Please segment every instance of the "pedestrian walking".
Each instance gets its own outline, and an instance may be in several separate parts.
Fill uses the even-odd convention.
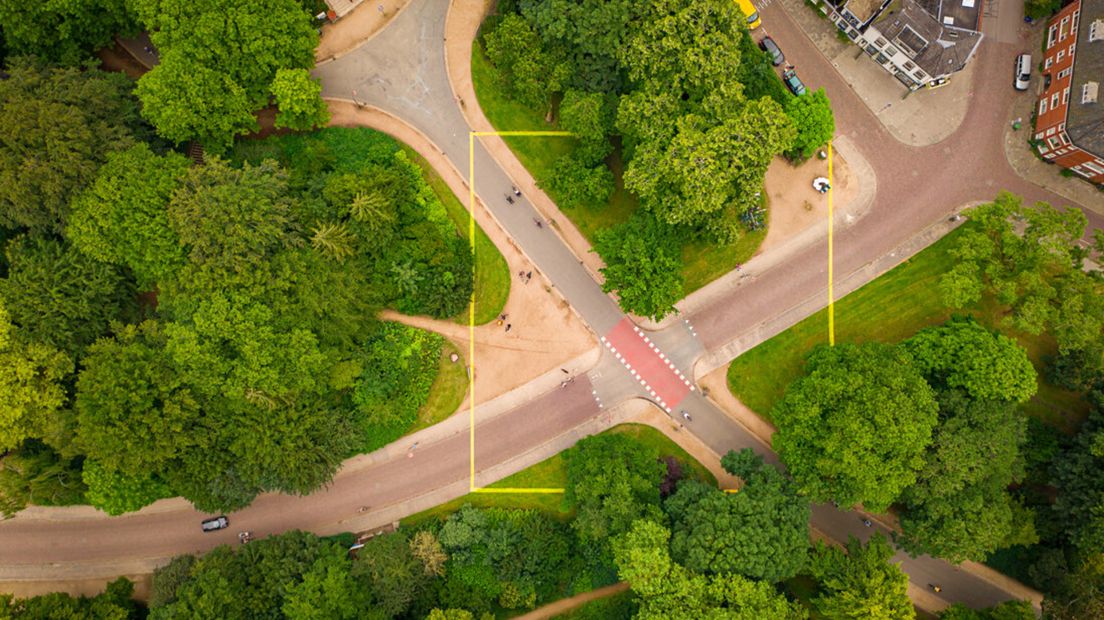
[[[528,282],[532,277],[533,273],[534,272],[530,271],[526,273],[526,282]]]
[[[559,369],[565,374],[569,374],[569,372],[567,369],[563,368]]]
[[[521,195],[521,191],[516,186],[512,186],[512,190],[514,195],[518,197],[522,196]]]
[[[508,333],[512,328],[512,324],[508,324],[510,323],[506,324],[505,331],[506,332]]]
[[[872,527],[872,521],[869,519],[863,519],[862,523],[863,521],[864,526],[869,527],[867,528]]]
[[[506,201],[510,204],[514,204],[514,198],[509,195],[505,195],[505,197]]]

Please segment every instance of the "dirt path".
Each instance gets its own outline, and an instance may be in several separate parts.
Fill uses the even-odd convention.
[[[500,326],[495,322],[475,327],[475,390],[480,402],[484,402],[532,380],[550,370],[561,366],[597,345],[594,337],[559,294],[551,288],[531,262],[516,246],[478,199],[474,218],[506,259],[512,278],[510,294],[503,311],[506,317]],[[441,151],[416,129],[381,110],[344,101],[328,100],[332,126],[364,126],[384,132],[410,146],[429,162],[465,205],[468,201],[467,183]],[[468,326],[449,321],[439,321],[424,317],[408,317],[388,310],[382,317],[440,333],[455,343],[467,359],[470,339]],[[519,273],[533,273],[532,279],[519,277]]]
[[[630,584],[623,582],[615,584],[556,601],[515,618],[515,620],[546,620],[581,606],[586,603],[595,600],[612,596],[628,590]]]
[[[814,157],[795,167],[782,157],[776,157],[766,172],[765,186],[770,202],[768,234],[756,252],[758,255],[782,246],[788,241],[817,226],[825,227],[827,220],[827,196],[813,189],[812,182],[815,177],[828,177],[828,162]],[[853,205],[858,185],[847,162],[836,152],[833,157],[833,201],[836,211]]]

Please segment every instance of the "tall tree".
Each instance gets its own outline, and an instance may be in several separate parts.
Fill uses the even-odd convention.
[[[91,57],[92,51],[110,44],[114,35],[127,34],[135,27],[124,0],[76,0],[61,2],[7,2],[0,4],[0,22],[7,45],[13,54],[30,55],[69,65]]]
[[[179,240],[168,222],[167,206],[189,164],[186,158],[173,152],[161,157],[155,154],[143,143],[124,151],[111,154],[99,172],[95,183],[75,200],[67,236],[78,249],[97,260],[130,268],[142,288],[147,290],[174,272],[184,262]]]
[[[1032,620],[1038,617],[1030,603],[1026,601],[1008,601],[990,608],[979,610],[972,609],[960,603],[955,604],[941,612],[939,616],[940,620]]]
[[[599,233],[595,243],[595,249],[607,264],[600,270],[604,277],[603,292],[617,292],[621,308],[625,311],[659,320],[674,311],[674,305],[683,295],[681,248],[670,228],[659,222],[651,214],[638,212],[629,221]]]
[[[0,278],[0,297],[5,305],[11,321],[28,340],[47,344],[75,355],[107,332],[109,324],[130,314],[135,306],[132,287],[117,268],[88,257],[69,245],[46,237],[34,238],[23,236],[9,242],[6,249],[9,271],[7,278]]]
[[[640,518],[661,518],[659,487],[665,468],[651,449],[623,435],[599,435],[582,439],[565,457],[567,464],[567,487],[564,500],[577,511],[572,526],[583,542],[607,544],[610,538],[628,530],[633,521]]]
[[[677,492],[665,501],[665,508],[671,520],[673,534],[670,546],[672,557],[687,568],[702,573],[737,573],[751,578],[777,582],[793,577],[802,569],[808,546],[809,501],[798,497],[789,481],[776,469],[763,463],[762,459],[748,449],[739,453],[731,452],[724,458],[725,469],[745,481],[739,493],[727,494],[713,487],[692,481],[682,481]]]
[[[56,413],[66,402],[66,394],[62,382],[73,369],[73,362],[66,354],[46,344],[22,341],[11,323],[5,306],[0,302],[0,453],[16,448],[28,437],[43,437],[49,434],[50,427],[57,424]]]
[[[8,78],[0,81],[0,226],[13,229],[28,228],[36,232],[64,230],[73,196],[90,183],[109,152],[128,147],[133,141],[133,130],[139,120],[136,102],[129,96],[131,84],[123,74],[51,68],[27,58],[13,58],[7,65]]]
[[[298,130],[307,130],[326,125],[330,117],[328,110],[321,97],[321,84],[315,79],[310,77],[309,71],[305,68],[289,69],[282,68],[277,70],[271,86],[272,93],[279,109],[275,122],[275,127],[285,127]]]
[[[1104,476],[1098,475],[1104,466],[1104,396],[1099,391],[1090,395],[1091,408],[1090,414],[1070,448],[1053,461],[1051,475],[1053,484],[1058,488],[1058,495],[1052,507],[1051,518],[1055,521],[1056,529],[1074,547],[1086,556],[1093,554],[1104,555]],[[1101,574],[1104,575],[1104,561],[1101,561]]]
[[[792,159],[806,159],[811,156],[817,148],[831,141],[835,128],[830,102],[822,88],[802,96],[789,98],[785,106],[786,113],[796,128],[796,137],[787,155]]]
[[[845,550],[818,542],[810,561],[811,574],[820,582],[820,593],[813,600],[813,606],[823,617],[833,619],[876,620],[887,619],[904,620],[916,618],[915,610],[907,593],[909,581],[908,576],[895,564],[888,562],[895,552],[882,535],[874,535],[865,546],[856,538],[850,537]]]
[[[232,0],[133,0],[133,6],[139,20],[151,33],[152,40],[161,53],[161,64],[139,80],[138,96],[143,101],[143,112],[163,136],[176,142],[197,139],[214,152],[221,152],[229,146],[234,136],[253,129],[252,112],[266,105],[273,81],[279,69],[307,69],[313,66],[318,37],[310,16],[296,0],[261,0],[243,3]]]
[[[661,620],[671,618],[755,618],[759,620],[802,620],[808,616],[804,609],[780,596],[770,584],[731,574],[706,576],[697,574],[674,562],[667,551],[670,531],[653,521],[642,519],[634,522],[630,530],[615,539],[613,546],[619,576],[628,583],[641,602],[636,618],[642,620]]]
[[[564,82],[571,72],[571,68],[565,58],[546,49],[538,35],[524,18],[516,14],[508,14],[484,39],[487,56],[498,69],[505,88],[514,93],[525,105],[542,109],[549,105],[551,95],[562,88]]]
[[[914,366],[910,356],[898,347],[879,343],[869,343],[862,345],[845,344],[815,348],[806,361],[806,376],[791,384],[771,415],[779,427],[772,444],[802,490],[820,501],[834,500],[845,507],[861,503],[874,512],[885,510],[915,479],[924,462],[924,451],[930,442],[938,408],[931,389]]]

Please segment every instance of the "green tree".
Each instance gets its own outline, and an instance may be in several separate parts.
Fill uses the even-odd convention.
[[[750,450],[739,452],[730,452],[723,461],[726,470],[745,481],[739,493],[729,494],[695,481],[682,481],[677,492],[666,500],[665,508],[671,520],[673,534],[670,547],[673,558],[685,567],[700,573],[737,573],[751,578],[777,582],[793,577],[802,569],[808,546],[809,503],[798,497],[789,480]]]
[[[983,610],[974,610],[960,603],[952,605],[939,614],[940,620],[1032,620],[1037,617],[1031,604],[1026,601],[1008,601]]]
[[[1036,373],[1024,349],[1015,340],[985,328],[972,319],[955,318],[943,325],[925,328],[904,342],[904,347],[912,357],[914,365],[936,389],[962,389],[973,399],[1025,403],[1038,391]]]
[[[111,515],[117,515],[137,510],[159,499],[170,497],[174,495],[165,483],[148,474],[144,475],[127,475],[106,468],[96,461],[86,460],[83,466],[82,479],[87,488],[85,496],[89,504]]]
[[[0,302],[0,454],[16,448],[27,438],[48,436],[51,428],[57,425],[57,412],[65,405],[67,398],[62,382],[73,370],[73,362],[66,354],[46,344],[22,341],[11,323],[5,306]]]
[[[143,101],[143,113],[163,136],[177,143],[196,139],[213,152],[222,152],[229,146],[234,136],[255,129],[252,112],[266,106],[278,69],[308,69],[314,65],[314,52],[319,40],[310,16],[296,0],[261,0],[243,3],[232,0],[133,0],[133,10],[161,53],[159,66],[139,79],[138,97]]]
[[[157,130],[159,135],[177,144],[195,140],[213,154],[224,153],[231,145],[235,136],[257,131],[259,127],[253,113],[257,106],[250,99],[246,91],[229,75],[218,69],[194,63],[184,57],[184,53],[169,49],[161,50],[160,63],[140,78],[135,94],[142,102],[142,114]]]
[[[143,143],[124,151],[111,154],[100,171],[94,184],[74,201],[67,237],[79,250],[100,261],[130,268],[142,289],[147,290],[174,272],[184,261],[179,240],[169,224],[166,208],[189,164],[186,157],[173,153],[158,157]]]
[[[357,560],[351,569],[353,577],[362,583],[361,588],[372,599],[372,608],[388,618],[407,617],[415,601],[433,586],[433,575],[426,572],[424,564],[415,556],[405,535],[398,532],[375,537],[357,552]]]
[[[796,129],[796,137],[787,154],[791,159],[802,160],[812,156],[816,149],[830,141],[836,129],[830,103],[822,88],[800,97],[790,97],[785,106],[786,113]]]
[[[1097,474],[1104,468],[1104,408],[1101,393],[1095,392],[1090,395],[1092,406],[1089,416],[1074,440],[1072,446],[1053,461],[1050,479],[1059,491],[1050,513],[1056,532],[1084,555],[1104,554],[1104,477]]]
[[[691,113],[676,118],[672,124],[675,130],[669,141],[643,141],[637,145],[624,177],[625,187],[639,194],[642,205],[667,224],[699,228],[721,242],[733,242],[739,237],[739,214],[758,204],[765,172],[774,156],[787,148],[792,142],[795,130],[779,105],[772,100],[764,98],[743,105],[719,118]]]
[[[174,557],[169,563],[154,570],[148,604],[151,609],[168,605],[177,600],[177,591],[191,576],[192,570],[197,560],[197,556],[185,554]]]
[[[1055,13],[1061,8],[1062,4],[1060,0],[1025,0],[1024,5],[1024,12],[1025,16],[1035,20],[1039,20],[1044,19]]]
[[[1086,218],[1078,209],[1058,210],[1043,202],[1027,208],[1018,196],[1003,191],[995,201],[965,211],[972,223],[960,235],[952,254],[957,262],[940,284],[946,303],[956,307],[966,307],[979,301],[983,293],[993,295],[997,302],[1012,309],[1003,321],[1005,326],[1032,334],[1039,334],[1050,325],[1089,322],[1096,328],[1063,329],[1068,338],[1058,337],[1060,347],[1067,349],[1086,344],[1073,337],[1074,334],[1099,333],[1104,325],[1104,317],[1097,313],[1071,312],[1059,295],[1060,282],[1071,277],[1084,254],[1077,244],[1085,229]]]
[[[612,173],[605,164],[587,165],[577,152],[558,158],[553,166],[552,178],[548,180],[548,186],[555,194],[559,205],[564,208],[571,209],[593,208],[605,205],[615,188],[615,181]]]
[[[1104,617],[1104,553],[1093,553],[1085,555],[1068,575],[1052,588],[1056,591],[1050,596],[1045,597],[1042,604],[1044,617],[1050,620],[1078,620]]]
[[[352,576],[350,572],[351,564],[344,549],[333,546],[324,551],[302,577],[302,581],[287,589],[282,607],[283,616],[289,620],[351,620],[363,617],[363,613],[371,602],[370,596]]]
[[[585,544],[607,543],[610,538],[628,530],[634,520],[641,518],[661,519],[659,487],[665,469],[652,449],[623,435],[596,435],[582,440],[564,455],[567,467],[567,486],[565,490],[565,503],[576,510],[576,516],[571,525]]]
[[[779,429],[773,440],[774,447],[803,492],[820,501],[834,500],[845,507],[862,502],[870,511],[884,511],[915,479],[924,462],[924,451],[930,442],[938,407],[931,389],[914,366],[909,355],[898,347],[879,343],[845,344],[815,348],[806,361],[806,376],[791,384],[771,415]]]
[[[663,620],[671,618],[755,618],[759,620],[802,620],[808,616],[799,605],[789,602],[767,582],[756,581],[734,574],[726,574],[707,576],[697,574],[674,562],[667,551],[670,531],[651,520],[641,519],[634,522],[630,530],[613,541],[614,556],[620,578],[629,583],[640,602],[637,620]]]
[[[922,468],[917,475],[916,483],[904,492],[901,498],[907,509],[901,518],[902,535],[898,543],[912,554],[928,553],[957,563],[966,560],[982,561],[994,550],[1015,544],[1033,544],[1036,540],[1033,513],[1011,497],[1006,489],[1023,478],[1024,466],[1020,448],[1026,438],[1026,420],[1013,404],[1005,402],[971,400],[958,390],[939,394],[940,422],[936,428]]]
[[[124,0],[78,0],[61,2],[7,2],[0,4],[0,22],[3,26],[3,37],[12,54],[33,55],[48,60],[70,65],[91,57],[91,52],[110,44],[114,35],[129,33],[135,28]]]
[[[907,592],[909,583],[908,576],[896,565],[889,562],[895,551],[882,535],[874,535],[865,546],[856,538],[850,536],[845,550],[819,542],[809,562],[812,575],[820,582],[820,593],[812,600],[814,608],[824,617],[835,620],[852,619],[856,620],[911,619],[916,617],[915,610]]]
[[[275,127],[286,127],[298,130],[308,130],[326,125],[330,117],[327,107],[321,96],[321,84],[311,77],[307,69],[303,68],[290,69],[280,68],[276,73],[271,85],[271,90],[279,109],[275,122]]]
[[[129,96],[131,84],[124,74],[51,68],[26,58],[12,58],[6,70],[10,77],[0,81],[0,226],[11,229],[28,228],[36,232],[60,232],[64,230],[72,198],[95,178],[97,171],[109,152],[130,146],[139,117],[136,102]],[[38,10],[44,3],[30,3],[27,10]],[[59,7],[64,3],[48,3]]]
[[[24,599],[15,599],[11,594],[0,594],[0,617],[18,620],[35,620],[47,618],[94,618],[98,620],[127,620],[141,617],[131,597],[134,589],[133,583],[123,576],[107,584],[106,591],[94,597],[73,597],[64,593],[56,592]]]
[[[613,150],[608,135],[614,127],[615,109],[607,95],[594,92],[585,92],[569,88],[565,93],[559,107],[560,125],[563,130],[572,132],[579,143],[573,154],[584,166],[591,166],[599,163]]]
[[[46,237],[34,238],[23,236],[9,242],[6,249],[9,270],[7,278],[0,278],[0,294],[11,321],[28,341],[40,342],[73,354],[78,353],[108,331],[109,324],[130,314],[134,307],[132,288],[117,268],[88,257],[69,245]]]
[[[607,265],[600,270],[604,277],[603,292],[617,292],[621,308],[625,311],[659,320],[674,311],[674,305],[683,295],[681,248],[669,228],[648,213],[638,213],[627,222],[600,232],[594,246]]]
[[[84,493],[86,489],[81,480],[81,464],[77,459],[64,457],[38,441],[29,440],[23,443],[18,450],[13,451],[0,458],[0,512],[8,519],[30,504],[39,505],[70,505],[86,503]]]
[[[492,31],[484,35],[484,45],[488,57],[498,70],[504,86],[516,95],[521,102],[530,107],[543,108],[549,105],[551,94],[560,90],[571,71],[570,64],[563,58],[546,50],[540,38],[527,21],[517,14],[507,14]]]

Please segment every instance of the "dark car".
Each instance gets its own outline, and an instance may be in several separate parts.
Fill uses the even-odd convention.
[[[799,96],[804,95],[807,91],[806,87],[798,77],[795,71],[791,69],[787,69],[782,74],[782,79],[786,86],[794,95]]]
[[[770,36],[765,36],[759,43],[759,47],[770,55],[772,64],[776,66],[782,65],[785,61],[784,55],[777,44],[773,40]]]
[[[226,528],[229,524],[228,518],[224,515],[202,521],[201,525],[203,532],[209,532],[219,530]]]

